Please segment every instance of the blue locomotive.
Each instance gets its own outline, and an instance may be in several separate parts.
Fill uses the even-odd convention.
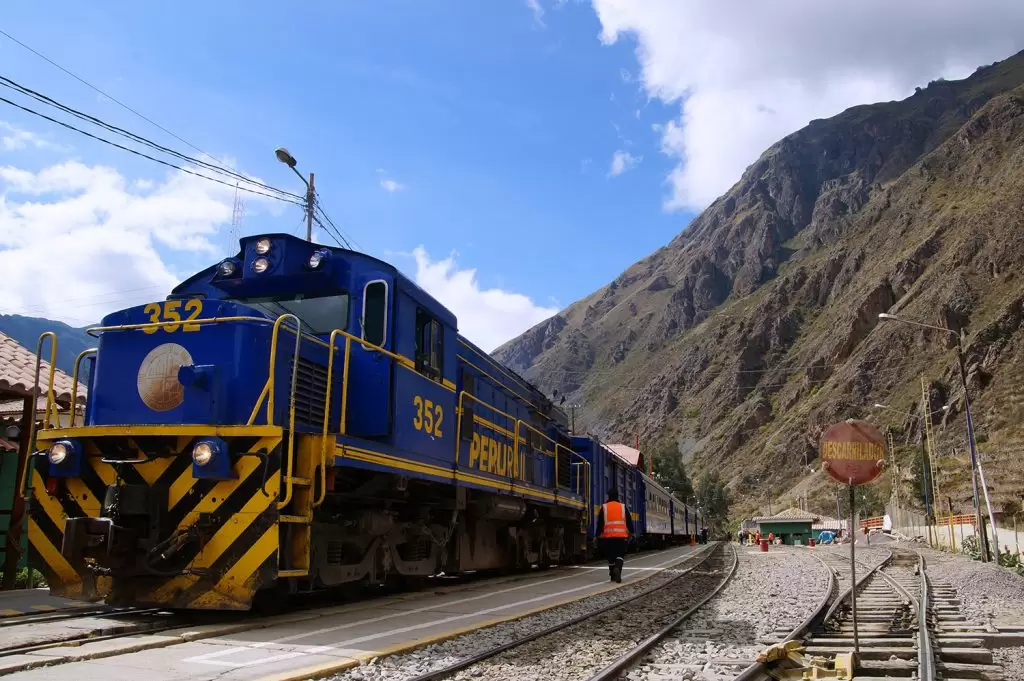
[[[43,568],[53,593],[115,604],[204,609],[247,609],[258,593],[289,593],[450,573],[581,561],[595,552],[596,511],[613,484],[634,513],[642,544],[696,537],[704,519],[594,438],[572,436],[564,413],[537,389],[458,334],[455,316],[391,265],[366,255],[273,233],[241,239],[239,253],[184,280],[165,300],[111,313],[92,331],[99,343],[76,359],[75,377],[89,373],[84,422],[52,426],[48,407],[36,439],[39,449],[23,481],[31,494],[29,536],[32,565]]]

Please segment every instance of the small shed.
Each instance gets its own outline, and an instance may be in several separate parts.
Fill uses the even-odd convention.
[[[762,538],[766,538],[770,534],[782,539],[783,544],[792,545],[798,542],[806,545],[812,537],[812,525],[818,518],[817,516],[797,508],[790,508],[773,515],[752,518],[758,525]]]

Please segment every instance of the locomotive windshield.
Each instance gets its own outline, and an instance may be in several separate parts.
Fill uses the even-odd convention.
[[[326,334],[336,329],[347,330],[349,307],[349,295],[345,293],[333,293],[328,295],[309,296],[302,294],[291,296],[240,298],[234,298],[229,301],[257,309],[274,318],[290,313],[299,318],[305,332],[317,335]]]

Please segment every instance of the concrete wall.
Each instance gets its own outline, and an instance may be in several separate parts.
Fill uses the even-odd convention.
[[[964,539],[976,535],[975,524],[956,524],[940,523],[929,528],[922,514],[903,509],[897,510],[890,507],[888,511],[893,523],[893,529],[908,537],[922,536],[937,549],[950,550],[955,546],[955,550],[959,551]],[[1015,527],[997,523],[996,531],[998,536],[1000,551],[1019,551],[1024,549],[1024,524],[1020,523]],[[986,521],[986,526],[989,542],[993,541],[992,530]]]

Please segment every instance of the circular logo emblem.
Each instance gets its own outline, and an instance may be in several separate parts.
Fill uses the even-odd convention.
[[[181,405],[184,399],[184,387],[178,380],[178,371],[181,366],[191,365],[193,361],[188,351],[183,347],[174,343],[165,343],[151,350],[142,362],[138,372],[137,381],[138,392],[144,403],[154,411],[168,411]]]

